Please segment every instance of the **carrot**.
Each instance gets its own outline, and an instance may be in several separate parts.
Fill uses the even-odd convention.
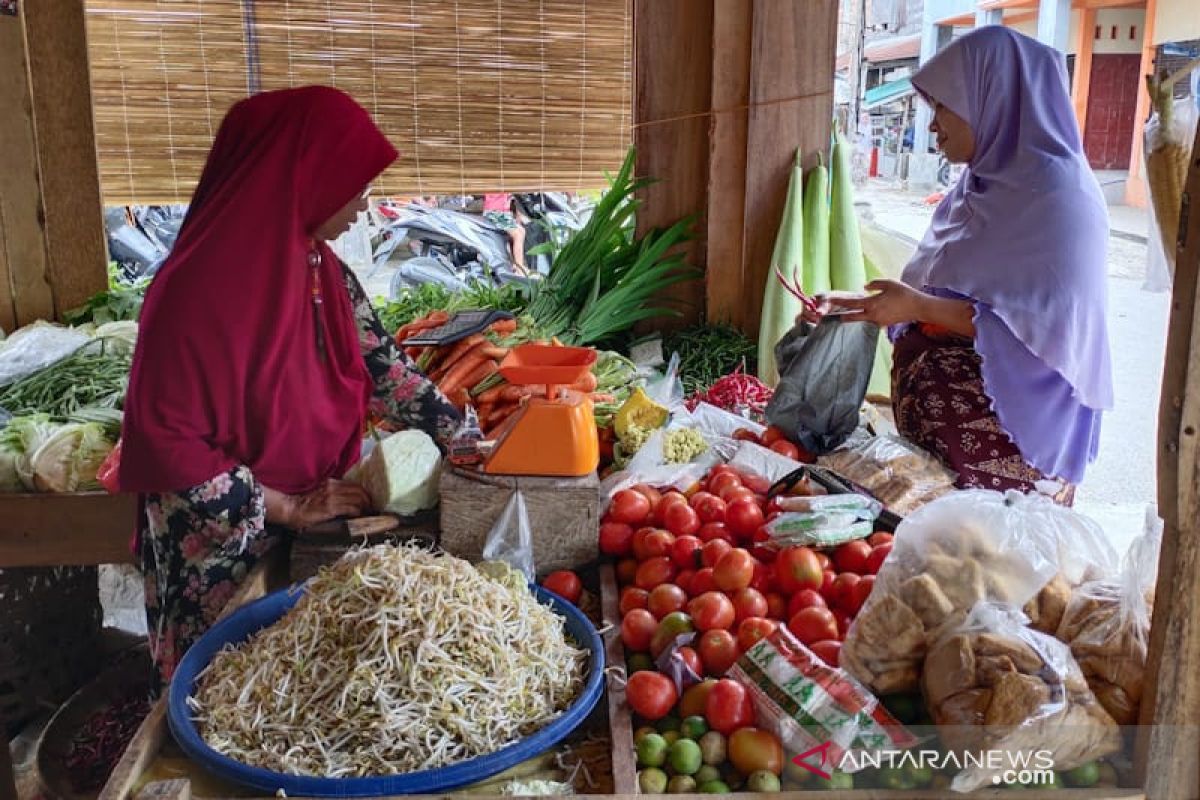
[[[560,340],[556,337],[552,337],[551,342],[552,346],[559,347],[563,346]]]
[[[517,402],[526,397],[530,397],[538,394],[545,397],[545,386],[507,385],[501,391],[499,397],[500,401],[510,403]]]
[[[494,404],[500,400],[503,390],[508,388],[508,384],[503,383],[483,392],[476,397],[476,401],[481,405],[488,404]]]
[[[517,327],[517,322],[514,318],[510,320],[501,320],[494,323],[489,327],[489,331],[493,333],[512,333],[516,331]]]
[[[614,395],[610,394],[592,393],[591,398],[594,403],[613,403],[617,400]]]
[[[410,347],[405,349],[405,354],[414,361],[420,357],[425,348],[421,347]]]
[[[590,393],[595,391],[598,385],[597,379],[593,373],[589,371],[574,384],[569,388],[586,393]]]
[[[509,349],[492,345],[488,345],[483,351],[484,356],[497,361],[502,361],[509,353]]]
[[[486,341],[482,335],[476,334],[464,339],[449,346],[449,350],[442,364],[447,367],[451,366],[472,349]]]
[[[464,381],[464,387],[468,389],[477,385],[495,372],[498,368],[498,363],[487,356],[486,349],[480,352],[486,360],[472,372],[468,376]]]
[[[495,427],[507,419],[521,407],[521,403],[512,403],[496,407],[489,418],[488,422],[489,426]]]
[[[458,389],[463,387],[466,379],[486,361],[481,355],[476,355],[476,350],[471,350],[451,366],[438,383],[440,389],[446,394],[456,393]]]
[[[466,389],[464,388],[459,388],[450,394],[450,401],[461,411],[465,408],[470,399]]]
[[[476,413],[481,425],[491,414],[495,410],[495,405],[491,403],[487,403],[485,404],[479,404],[476,409]]]
[[[437,325],[442,325],[449,321],[450,317],[449,312],[442,310],[435,310],[428,315],[426,319],[433,322]]]

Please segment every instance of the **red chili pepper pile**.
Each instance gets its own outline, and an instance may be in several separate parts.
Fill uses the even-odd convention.
[[[71,750],[66,760],[68,775],[74,790],[81,793],[102,787],[134,736],[139,726],[151,709],[151,701],[143,694],[132,694],[92,715],[72,740]]]
[[[741,414],[748,412],[751,417],[760,421],[765,413],[766,407],[773,395],[773,391],[754,376],[745,373],[740,365],[734,372],[719,379],[705,392],[698,392],[688,399],[687,407],[693,411],[700,401],[734,413]]]

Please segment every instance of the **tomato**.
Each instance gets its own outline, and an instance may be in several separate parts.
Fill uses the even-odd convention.
[[[785,510],[779,505],[779,498],[775,497],[767,501],[763,508],[764,514],[768,515],[781,513]]]
[[[730,543],[720,539],[710,541],[703,546],[701,553],[702,562],[706,568],[715,568],[723,556],[730,552],[734,549]]]
[[[737,629],[737,640],[739,651],[744,653],[759,641],[771,635],[777,628],[777,622],[760,617],[750,617],[742,620]]]
[[[663,557],[671,555],[675,537],[667,531],[657,529],[643,528],[635,532],[633,542],[634,557],[643,562],[653,558]]]
[[[863,579],[855,573],[844,572],[838,575],[834,581],[827,598],[832,606],[845,611],[852,612],[854,587]]]
[[[700,503],[693,506],[703,523],[724,523],[726,518],[727,510],[727,506],[725,502],[718,497],[709,495]]]
[[[867,542],[874,548],[886,544],[892,544],[894,541],[894,534],[884,531],[877,531],[867,538]]]
[[[809,646],[813,653],[828,665],[832,667],[840,667],[840,653],[842,646],[842,642],[835,640],[823,640],[814,643]]]
[[[875,575],[868,575],[860,579],[851,589],[849,593],[849,606],[847,610],[853,617],[859,613],[866,602],[872,590],[876,580]]]
[[[773,577],[773,572],[769,566],[756,558],[755,557],[752,577],[749,586],[754,589],[764,594],[770,591],[772,587]],[[753,558],[753,551],[751,555]]]
[[[749,489],[757,495],[766,495],[771,485],[771,481],[755,474],[746,474],[742,476],[743,484]]]
[[[620,557],[629,555],[632,551],[632,539],[634,532],[630,526],[624,523],[606,522],[600,525],[599,534],[599,548],[602,553],[612,556]]]
[[[762,436],[760,437],[764,444],[768,447],[777,441],[786,440],[786,435],[783,430],[776,426],[770,425],[766,430]]]
[[[664,652],[669,649],[679,636],[696,632],[692,618],[688,614],[681,612],[674,612],[664,617],[658,624],[649,644],[649,650],[652,657],[656,659]]]
[[[839,572],[848,573],[862,574],[866,571],[867,563],[871,553],[871,546],[863,539],[844,543],[835,550],[833,558],[834,564]]]
[[[608,515],[612,521],[635,526],[643,524],[651,514],[651,502],[644,494],[628,489],[619,491],[613,496]]]
[[[753,588],[744,588],[734,593],[731,599],[735,609],[735,624],[740,624],[743,620],[753,617],[765,617],[770,609],[765,596],[759,591]]]
[[[676,652],[677,656],[698,679],[704,676],[704,669],[702,659],[692,647],[685,646],[680,648]]]
[[[690,597],[692,589],[692,584],[696,574],[696,570],[686,569],[680,571],[676,577],[674,583],[686,592]]]
[[[699,640],[698,649],[700,657],[705,667],[704,674],[715,677],[719,677],[725,674],[733,665],[740,655],[736,638],[727,630],[716,629],[708,631],[702,634]]]
[[[633,558],[627,558],[620,561],[616,566],[615,572],[619,585],[628,585],[634,583],[638,566],[637,560]]]
[[[759,437],[752,430],[741,428],[734,431],[733,438],[738,441],[749,441],[759,443],[760,441]]]
[[[671,548],[670,556],[676,565],[681,569],[695,569],[701,565],[700,556],[702,541],[694,536],[685,535],[675,538]]]
[[[751,554],[764,564],[773,565],[778,555],[779,551],[775,544],[768,543],[766,544],[755,544],[750,547]],[[774,574],[772,571],[772,581]]]
[[[731,544],[734,542],[734,537],[725,524],[721,522],[710,522],[702,526],[699,530],[697,535],[702,542],[708,542],[717,539],[723,540]]]
[[[663,583],[651,590],[647,598],[646,608],[659,620],[673,612],[684,610],[688,600],[687,593],[677,585],[669,583]]]
[[[754,576],[755,561],[748,551],[739,548],[731,550],[723,555],[713,567],[714,571],[714,578],[720,590],[727,593],[733,593],[748,588]]]
[[[643,562],[638,568],[635,579],[635,584],[640,587],[649,591],[664,583],[671,583],[679,571],[668,557],[655,557]]]
[[[743,486],[742,480],[735,471],[730,470],[716,475],[710,479],[709,486],[710,492],[718,497],[722,497],[724,492],[730,488],[739,488]]]
[[[766,599],[768,604],[768,609],[767,618],[774,620],[785,620],[788,616],[788,601],[782,594],[775,592],[771,592],[766,595]]]
[[[892,551],[894,547],[892,543],[883,543],[872,548],[866,567],[866,572],[871,575],[876,575],[881,569],[885,561]]]
[[[788,623],[788,629],[802,642],[807,645],[821,640],[838,638],[838,630],[836,618],[828,608],[814,607],[808,607],[801,610],[791,617]]]
[[[717,589],[712,568],[706,567],[696,572],[689,587],[689,594],[693,599],[709,592],[717,591]]]
[[[578,576],[573,572],[565,570],[552,572],[543,580],[542,587],[558,595],[572,604],[577,605],[582,594],[582,584]]]
[[[775,562],[776,579],[780,589],[785,593],[790,595],[805,589],[817,589],[821,587],[822,572],[816,553],[808,547],[790,546],[781,551]]]
[[[713,494],[705,490],[701,490],[688,499],[688,503],[691,508],[698,510],[700,505],[710,499],[719,499]]]
[[[727,745],[729,762],[743,777],[759,771],[765,771],[779,776],[783,769],[783,748],[778,739],[768,731],[752,727],[746,727],[735,731],[730,737]]]
[[[701,526],[700,518],[694,510],[685,503],[674,502],[665,509],[664,516],[664,522],[668,530],[676,536],[689,535],[695,535]]]
[[[718,591],[709,591],[690,601],[688,610],[695,623],[697,630],[704,631],[731,628],[736,618],[736,612],[732,602],[727,596]]]
[[[755,495],[753,491],[743,486],[728,487],[721,493],[721,499],[726,502],[727,506],[741,500],[755,501]]]
[[[721,474],[731,474],[740,479],[741,475],[738,469],[728,464],[722,463],[723,464],[718,464],[711,468],[708,473],[708,478],[710,481]]]
[[[644,495],[651,503],[651,513],[656,510],[662,499],[662,494],[656,489],[646,484],[638,484],[632,487],[632,490]]]
[[[663,494],[659,504],[653,515],[653,520],[655,524],[661,526],[665,524],[665,514],[670,506],[679,503],[687,505],[688,501],[686,497],[674,491]]]
[[[683,693],[679,708],[679,718],[684,719],[693,716],[703,716],[706,712],[708,698],[717,681],[713,679],[708,679],[686,689]]]
[[[641,671],[629,676],[625,689],[627,699],[631,708],[640,716],[651,721],[660,719],[668,715],[677,701],[677,692],[673,681],[666,676],[652,671]]]
[[[821,552],[817,552],[816,555],[818,561],[823,571],[832,569],[833,565],[831,560],[827,554]]]
[[[647,652],[651,641],[658,626],[658,622],[649,611],[645,609],[635,608],[624,615],[621,625],[621,637],[625,647],[634,652]]]
[[[736,537],[750,540],[756,531],[764,522],[764,517],[761,507],[753,500],[740,499],[733,502],[729,505],[726,514],[726,524]]]
[[[705,716],[711,728],[726,736],[741,728],[748,727],[754,724],[754,711],[752,701],[745,688],[738,682],[728,679],[722,679],[717,682],[708,693]]]
[[[788,617],[789,619],[804,608],[814,607],[827,609],[828,605],[824,598],[816,590],[806,589],[791,596],[788,605]]]
[[[838,626],[839,638],[844,639],[851,626],[853,619],[850,615],[842,611],[834,610],[834,614]]]
[[[643,589],[634,586],[630,586],[625,588],[621,591],[619,603],[619,610],[623,618],[630,611],[636,608],[645,609],[647,605],[649,592]]]
[[[771,450],[785,457],[795,461],[799,461],[800,452],[798,447],[789,441],[781,439],[774,442],[769,446]]]

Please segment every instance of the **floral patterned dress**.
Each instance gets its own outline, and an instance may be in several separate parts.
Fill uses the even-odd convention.
[[[180,493],[144,494],[139,524],[139,549],[144,578],[150,649],[164,686],[190,645],[209,628],[258,560],[287,534],[283,529],[267,525],[264,493],[249,467],[240,466]],[[386,427],[421,429],[441,443],[449,441],[460,419],[458,411],[420,371],[385,330],[355,275],[342,265],[358,326],[362,355],[376,385],[368,413]]]

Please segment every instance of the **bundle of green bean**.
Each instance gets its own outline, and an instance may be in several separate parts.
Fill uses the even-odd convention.
[[[88,346],[54,364],[0,389],[0,407],[15,416],[43,413],[49,415],[53,421],[63,422],[76,418],[87,409],[118,409],[122,406],[127,388],[131,359],[130,355],[108,352],[102,347]]]
[[[729,325],[702,324],[682,330],[668,336],[664,342],[664,353],[668,355],[677,352],[680,356],[680,377],[687,395],[705,391],[719,379],[744,364],[746,372],[753,373],[756,368],[756,343]]]

